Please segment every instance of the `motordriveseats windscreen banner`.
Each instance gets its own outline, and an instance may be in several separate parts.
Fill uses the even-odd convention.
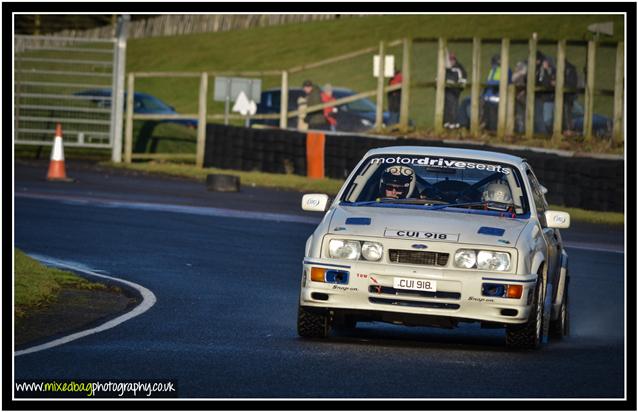
[[[426,156],[397,156],[393,155],[389,156],[376,157],[371,160],[371,164],[398,165],[432,167],[452,169],[467,169],[484,170],[490,172],[499,172],[507,175],[511,173],[511,168],[503,165],[497,164],[450,158],[439,157],[433,158]]]

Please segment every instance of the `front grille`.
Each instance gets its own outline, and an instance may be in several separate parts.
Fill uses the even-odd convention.
[[[418,251],[394,249],[389,249],[389,258],[391,263],[398,263],[433,266],[444,266],[447,264],[449,257],[449,253],[445,253],[425,251]]]
[[[401,306],[444,309],[449,309],[453,310],[461,308],[459,304],[436,302],[431,302],[411,301],[396,299],[389,299],[383,298],[369,297],[369,302],[375,304],[381,304]]]
[[[371,293],[379,295],[388,295],[401,296],[399,295],[422,297],[427,298],[460,300],[461,294],[457,292],[447,292],[443,291],[431,292],[403,289],[396,289],[392,287],[377,285],[370,285],[368,291]]]

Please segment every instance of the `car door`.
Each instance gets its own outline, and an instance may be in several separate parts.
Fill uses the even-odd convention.
[[[532,198],[535,204],[542,233],[547,245],[547,249],[548,281],[553,286],[557,285],[557,281],[560,268],[560,237],[558,229],[548,228],[544,213],[548,209],[548,205],[544,196],[541,186],[529,165],[527,165],[526,172],[532,191]],[[553,294],[556,294],[556,288],[553,287]]]

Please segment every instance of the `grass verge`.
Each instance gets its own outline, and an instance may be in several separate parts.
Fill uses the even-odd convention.
[[[239,176],[242,185],[275,188],[308,192],[315,192],[335,195],[343,184],[343,180],[326,178],[322,179],[312,179],[302,176],[287,174],[276,174],[253,171],[242,171],[211,168],[200,169],[191,164],[186,164],[151,161],[152,162],[127,164],[123,163],[102,162],[101,165],[118,169],[133,170],[148,173],[184,177],[205,181],[207,174],[219,173]],[[624,224],[624,213],[593,211],[556,205],[550,205],[551,209],[569,212],[572,220],[576,221],[599,224],[620,225]]]
[[[47,267],[35,260],[29,257],[20,250],[15,249],[14,253],[15,259],[15,310],[16,322],[28,315],[34,310],[42,308],[54,300],[61,289],[67,287],[86,290],[105,290],[110,289],[105,285],[89,281],[74,274],[69,272]]]

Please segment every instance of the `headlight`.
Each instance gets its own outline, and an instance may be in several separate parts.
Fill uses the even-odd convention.
[[[380,260],[383,254],[383,247],[381,244],[374,242],[364,242],[362,248],[362,254],[365,259],[371,261],[376,261]]]
[[[454,259],[455,267],[466,268],[474,268],[482,270],[497,271],[507,271],[510,267],[510,254],[505,252],[500,252],[479,250],[461,249],[456,252]]]
[[[509,253],[486,251],[479,251],[477,258],[477,265],[478,269],[484,270],[499,271],[505,271],[509,269],[510,265],[510,257]]]
[[[475,267],[476,261],[476,252],[473,250],[462,249],[457,251],[454,257],[454,262],[457,267],[466,268],[470,268]]]
[[[356,260],[360,258],[361,252],[361,244],[357,241],[347,240],[331,239],[329,245],[329,253],[331,258],[342,259],[347,259]]]

